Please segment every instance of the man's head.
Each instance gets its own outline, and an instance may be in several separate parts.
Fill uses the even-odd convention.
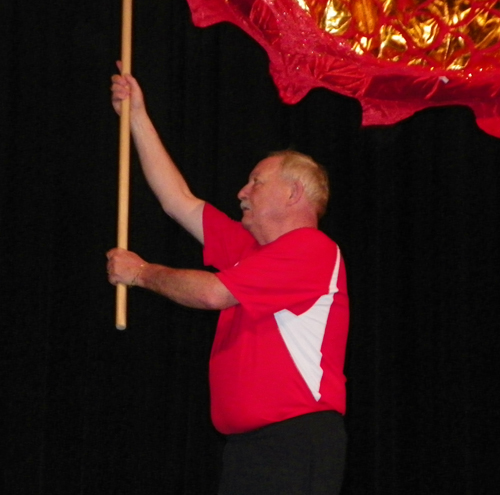
[[[302,227],[316,227],[318,219],[324,212],[328,196],[328,180],[325,171],[308,156],[292,151],[283,151],[274,153],[258,163],[250,175],[248,183],[242,188],[238,195],[243,213],[242,223],[254,236],[260,244],[265,244],[274,240],[281,235],[291,230]]]
[[[270,153],[269,157],[282,157],[281,165],[283,176],[288,179],[300,181],[303,184],[305,193],[310,203],[314,206],[319,220],[325,213],[329,197],[329,182],[327,173],[324,167],[314,161],[310,156],[291,150],[285,150]]]

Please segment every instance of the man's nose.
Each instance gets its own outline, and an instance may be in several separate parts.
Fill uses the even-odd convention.
[[[240,200],[246,199],[247,195],[247,185],[245,185],[238,193],[237,198]]]

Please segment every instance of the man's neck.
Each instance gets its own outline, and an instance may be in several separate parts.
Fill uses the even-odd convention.
[[[256,234],[254,235],[257,241],[261,246],[273,242],[280,237],[292,231],[302,228],[311,228],[318,229],[318,222],[316,216],[313,217],[297,219],[278,223],[260,234]]]

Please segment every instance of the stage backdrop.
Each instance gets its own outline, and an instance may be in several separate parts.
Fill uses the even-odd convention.
[[[238,219],[237,193],[255,163],[271,150],[293,147],[315,157],[329,169],[333,195],[322,229],[340,244],[347,262],[352,314],[347,362],[349,447],[343,495],[488,495],[497,493],[500,425],[498,382],[500,311],[500,141],[480,131],[469,108],[451,107],[426,110],[392,127],[360,129],[361,113],[358,101],[324,90],[314,90],[295,106],[283,104],[269,75],[267,53],[242,31],[227,23],[204,29],[193,27],[185,0],[142,0],[135,3],[133,69],[143,87],[152,118],[195,193]],[[7,495],[136,494],[215,495],[223,440],[210,426],[207,367],[217,314],[185,309],[137,288],[129,291],[128,328],[123,333],[114,329],[115,290],[106,281],[105,252],[116,243],[118,120],[109,103],[110,78],[120,51],[120,1],[112,0],[29,2],[25,0],[4,0],[0,6],[0,254],[0,301],[1,410],[2,493]],[[148,260],[177,267],[202,268],[201,250],[194,240],[166,218],[145,183],[133,155],[130,246]]]

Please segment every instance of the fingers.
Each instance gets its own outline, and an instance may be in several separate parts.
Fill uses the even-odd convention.
[[[112,94],[111,98],[111,102],[115,111],[119,115],[121,115],[121,110],[122,102],[128,98],[132,96],[131,86],[125,77],[116,74],[111,77],[112,82],[111,89]]]
[[[113,103],[119,102],[125,99],[131,95],[132,88],[131,87],[130,80],[131,76],[122,74],[123,65],[121,60],[116,61],[116,65],[120,74],[113,75],[111,79],[112,81],[111,92],[112,90],[112,99]]]
[[[122,67],[123,69],[123,65],[121,61],[116,61],[116,63],[119,73],[112,76],[112,81],[113,83],[112,90],[115,85],[117,85],[117,87],[122,86],[127,88],[130,93],[132,85],[135,89],[138,85],[135,79],[131,74],[123,74]]]
[[[113,248],[106,253],[107,260],[106,268],[108,280],[111,284],[115,285],[120,282],[120,276],[119,278],[120,268],[120,256],[124,256],[122,255],[127,251],[122,248]]]
[[[114,257],[117,252],[118,252],[119,248],[115,248],[110,250],[106,253],[106,256],[108,260],[106,266],[106,268],[108,280],[111,284],[116,285],[118,282],[116,278],[115,267],[115,261]]]
[[[111,89],[112,93],[112,97],[113,101],[120,101],[125,99],[130,96],[131,92],[131,87],[126,78],[120,75],[113,75],[111,79],[112,81]]]
[[[138,271],[145,262],[141,257],[134,253],[122,248],[114,248],[105,253],[108,260],[106,266],[109,282],[114,285],[121,283],[127,285],[132,285],[134,280],[137,275]]]
[[[125,252],[126,250],[122,248],[116,247],[111,249],[106,253],[106,256],[109,261],[110,260],[117,254],[121,251]]]
[[[111,100],[116,112],[119,114],[121,113],[121,102],[129,97],[131,98],[131,110],[140,110],[144,109],[144,100],[141,89],[137,81],[132,75],[128,74],[120,75],[122,74],[116,74],[111,77],[112,84],[111,86],[112,96]]]

